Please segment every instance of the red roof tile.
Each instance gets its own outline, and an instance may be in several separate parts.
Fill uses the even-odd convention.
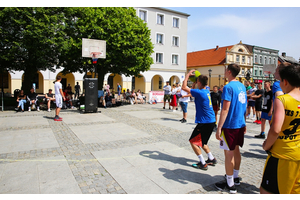
[[[187,67],[210,66],[211,65],[220,65],[225,63],[226,55],[226,50],[228,47],[229,51],[233,46],[234,45],[230,46],[220,47],[216,50],[216,48],[212,49],[194,52],[187,53]]]

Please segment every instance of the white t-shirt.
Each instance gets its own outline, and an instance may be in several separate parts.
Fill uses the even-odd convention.
[[[177,91],[176,94],[181,94],[181,87],[179,86],[177,87],[176,88]],[[179,91],[178,92],[178,90],[179,90]]]
[[[172,92],[172,95],[175,95],[177,91],[177,88],[173,88],[171,92]]]
[[[179,98],[179,101],[182,102],[189,102],[190,101],[190,97],[185,97],[183,98]],[[184,95],[188,95],[188,93],[186,91],[182,90],[180,91],[182,92],[180,92],[182,96]]]
[[[62,89],[62,84],[59,82],[55,82],[54,86],[55,92],[55,97],[58,98],[58,97],[62,97],[61,92],[60,94],[60,89]]]
[[[249,91],[249,94],[252,94],[254,91],[254,94],[257,89],[255,86],[253,89],[252,87]],[[256,101],[254,99],[250,99],[249,97],[249,101]]]

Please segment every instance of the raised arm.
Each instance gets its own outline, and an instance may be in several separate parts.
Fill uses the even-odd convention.
[[[183,82],[182,89],[183,90],[189,93],[190,93],[190,91],[191,89],[187,87],[187,83],[188,79],[190,76],[190,74],[191,76],[193,72],[197,70],[194,69],[190,71],[189,72],[186,76]]]

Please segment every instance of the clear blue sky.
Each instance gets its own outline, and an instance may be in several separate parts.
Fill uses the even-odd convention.
[[[188,28],[187,51],[190,52],[213,48],[217,45],[221,46],[225,46],[237,44],[241,39],[243,43],[253,45],[279,50],[279,56],[282,52],[286,52],[287,56],[293,56],[298,62],[300,55],[300,7],[164,7],[166,8],[189,14],[188,23]]]

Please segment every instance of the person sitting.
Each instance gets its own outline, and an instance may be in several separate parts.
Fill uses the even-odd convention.
[[[63,91],[66,101],[65,99],[66,106],[71,108],[72,110],[74,107],[72,103],[72,98],[70,94],[69,94],[67,89],[65,89],[64,92]]]
[[[133,91],[132,89],[131,98],[131,103],[132,105],[137,103],[137,96],[134,89]]]
[[[107,92],[107,93],[105,97],[105,104],[106,104],[105,108],[108,107],[112,107],[112,97],[110,93],[111,92]]]
[[[143,105],[144,101],[144,98],[140,90],[141,89],[138,89],[137,94],[137,100],[141,100],[140,101]]]
[[[125,94],[125,99],[131,101],[129,102],[133,104],[132,101],[133,101],[132,98],[132,94],[128,88],[127,91]]]
[[[25,95],[23,90],[21,90],[18,95],[17,98],[18,105],[15,109],[17,112],[21,106],[22,112],[24,112],[24,105],[26,102],[26,95]]]
[[[50,108],[51,102],[52,100],[52,102],[56,100],[55,99],[53,92],[52,94],[52,89],[49,89],[49,93],[46,93],[45,96],[45,101],[47,102],[48,112],[52,111],[51,110]]]
[[[36,106],[37,111],[41,111],[40,110],[39,108],[40,104],[37,98],[38,95],[34,92],[34,88],[32,88],[31,87],[30,92],[27,96],[27,101],[28,99],[27,104],[29,113],[31,110],[31,106],[35,107]]]

